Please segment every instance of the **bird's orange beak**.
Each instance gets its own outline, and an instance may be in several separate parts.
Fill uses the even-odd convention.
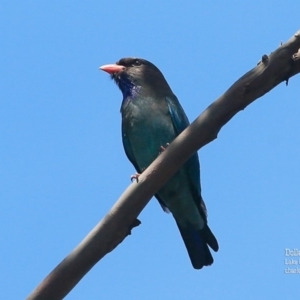
[[[104,65],[100,67],[99,68],[99,69],[104,71],[110,74],[112,74],[120,72],[124,70],[125,68],[125,67],[120,65],[114,64],[106,64],[108,65]]]

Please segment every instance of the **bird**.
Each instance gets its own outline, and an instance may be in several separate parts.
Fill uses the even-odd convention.
[[[135,168],[138,174],[142,173],[173,140],[189,125],[189,121],[181,105],[160,70],[153,63],[141,58],[128,57],[120,59],[117,63],[104,65],[98,69],[107,72],[122,92],[123,98],[121,106],[122,126],[122,141],[126,155]],[[194,269],[199,269],[212,264],[214,260],[209,248],[217,252],[219,248],[217,240],[207,224],[207,210],[201,195],[200,174],[200,167],[198,154],[194,153],[179,170],[155,195],[163,210],[172,214],[178,227]]]

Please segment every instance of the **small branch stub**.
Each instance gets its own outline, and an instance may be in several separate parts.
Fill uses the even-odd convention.
[[[262,56],[262,61],[265,65],[267,63],[269,59],[268,54],[267,56],[266,54]]]

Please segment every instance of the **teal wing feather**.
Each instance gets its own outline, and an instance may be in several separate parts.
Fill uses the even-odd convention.
[[[206,211],[204,203],[201,197],[200,174],[200,167],[198,155],[196,152],[188,160],[185,164],[185,166],[189,174],[189,178],[191,179],[191,188],[193,192],[195,201],[198,208],[202,216],[206,219]],[[175,95],[171,97],[166,97],[166,99],[168,106],[172,122],[177,136],[190,124],[187,117],[184,112],[176,96]],[[201,209],[200,207],[201,204]]]

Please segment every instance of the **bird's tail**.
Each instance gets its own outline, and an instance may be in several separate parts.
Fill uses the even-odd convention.
[[[208,244],[216,253],[219,248],[218,243],[215,237],[207,225],[201,230],[196,230],[190,227],[183,227],[177,222],[178,227],[185,244],[187,250],[192,264],[195,269],[200,269],[204,266],[211,265],[214,261],[209,249]]]

